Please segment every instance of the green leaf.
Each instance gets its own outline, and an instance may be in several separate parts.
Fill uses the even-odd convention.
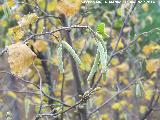
[[[101,34],[103,37],[109,37],[105,32],[105,23],[99,23],[97,26],[97,33]]]
[[[121,19],[117,19],[116,21],[115,19],[114,28],[116,29],[120,29],[123,25],[123,20]]]
[[[105,24],[103,23],[101,23],[97,25],[97,32],[100,34],[104,34],[105,26]]]
[[[117,14],[118,16],[122,16],[122,11],[121,7],[117,9]]]

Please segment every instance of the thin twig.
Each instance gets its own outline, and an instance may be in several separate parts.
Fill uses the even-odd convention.
[[[19,80],[21,80],[23,82],[34,85],[36,87],[39,89],[40,89],[40,87],[34,83],[33,83],[29,81],[27,81],[17,76],[16,76],[9,72],[5,71],[0,71],[0,73],[6,73],[15,77]],[[64,103],[57,99],[52,97],[47,94],[42,90],[42,92],[44,96],[53,100],[59,103],[60,103],[66,107],[71,107],[71,106]],[[39,94],[38,93],[38,95],[39,95]]]
[[[65,77],[64,72],[63,74],[62,84],[61,91],[61,101],[64,102],[64,89]],[[62,112],[61,116],[61,120],[63,120],[63,116],[64,114]],[[64,108],[64,106],[62,106],[62,111]]]
[[[7,53],[7,50],[9,49],[5,48],[0,52],[0,56],[2,56],[6,51]]]
[[[101,105],[90,113],[87,120],[91,117],[91,115],[99,110],[107,104],[112,100],[118,95],[120,94],[129,88],[137,82],[137,80],[135,80],[132,82],[124,88],[119,91],[113,95],[113,96],[108,99]]]
[[[43,98],[42,87],[42,78],[38,69],[33,62],[33,65],[36,70],[39,77],[39,83],[40,97],[40,102],[41,100],[39,111],[38,113],[40,114],[42,109]]]
[[[22,93],[26,94],[26,93],[30,94],[41,95],[39,93],[28,91],[20,91],[8,89],[0,89],[0,91],[10,91],[18,93]]]
[[[79,105],[83,103],[89,99],[90,97],[96,90],[94,92],[94,89],[89,89],[91,90],[87,91],[87,94],[86,94],[82,97],[83,98],[78,101],[76,101],[78,102],[74,104],[74,105],[63,111],[61,111],[58,113],[53,114],[53,113],[50,112],[50,113],[39,114],[37,117],[41,118],[47,116],[49,116],[55,118],[60,115],[65,113],[75,108]],[[87,119],[88,118],[84,119],[87,120]]]

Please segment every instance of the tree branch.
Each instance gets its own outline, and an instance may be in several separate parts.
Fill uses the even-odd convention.
[[[78,95],[83,95],[84,92],[83,91],[81,84],[80,74],[79,73],[78,68],[73,58],[71,56],[70,60],[71,59],[72,70],[76,86],[76,88]],[[79,120],[86,120],[87,118],[87,113],[86,108],[83,108],[85,109],[79,110],[81,115],[81,119]],[[71,38],[70,33],[69,31],[65,31],[66,39],[66,40],[71,47],[73,47]],[[66,19],[65,15],[61,15],[61,22],[64,27],[68,27],[67,19]],[[78,98],[77,100],[79,100]]]

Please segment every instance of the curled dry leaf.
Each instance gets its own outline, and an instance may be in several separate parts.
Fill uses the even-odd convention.
[[[8,58],[8,62],[10,66],[12,74],[21,76],[24,71],[25,70],[31,65],[36,57],[36,54],[25,44],[18,42],[20,43],[13,44],[8,47],[8,51],[9,55]]]
[[[151,74],[153,72],[157,71],[160,67],[160,60],[158,59],[150,59],[146,61],[146,70]]]
[[[36,22],[38,19],[38,17],[36,13],[33,13],[26,15],[21,18],[18,22],[18,23],[20,27],[27,26],[31,24]]]
[[[15,41],[15,42],[19,42],[20,40],[21,39],[22,39],[25,33],[21,27],[17,26],[10,28],[8,32],[10,36],[14,36],[13,37]]]
[[[142,50],[145,55],[148,56],[149,55],[156,50],[159,51],[160,51],[160,45],[159,45],[156,43],[150,43],[149,45],[145,45],[143,48],[143,50]]]
[[[64,14],[67,16],[71,16],[76,14],[79,10],[80,9],[81,1],[79,0],[74,0],[76,1],[70,0],[61,0],[63,1],[59,1],[57,5],[56,9],[59,13]]]

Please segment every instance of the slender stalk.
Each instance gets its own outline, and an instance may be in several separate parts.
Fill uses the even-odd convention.
[[[64,85],[65,81],[64,74],[63,72],[63,77],[61,90],[61,102],[64,102]],[[63,120],[64,116],[63,112],[61,115],[61,120]],[[62,112],[64,110],[64,106],[62,104]]]

